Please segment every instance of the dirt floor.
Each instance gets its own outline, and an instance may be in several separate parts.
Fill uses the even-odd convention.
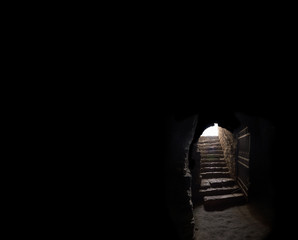
[[[232,207],[221,211],[205,211],[203,205],[200,205],[194,208],[195,228],[196,240],[241,240],[249,239],[254,240],[263,240],[267,238],[271,230],[270,223],[255,206],[247,204],[245,205]]]

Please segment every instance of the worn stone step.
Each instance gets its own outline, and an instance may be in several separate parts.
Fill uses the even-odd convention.
[[[198,147],[201,148],[212,148],[210,149],[215,148],[222,148],[221,144],[219,142],[217,143],[212,143],[208,144],[204,143],[198,143]]]
[[[199,149],[207,151],[208,150],[222,150],[223,148],[219,145],[203,145],[198,147]]]
[[[198,148],[200,153],[203,154],[223,154],[223,149],[215,148],[212,149],[208,148]]]
[[[208,178],[206,179],[201,179],[201,189],[213,188],[228,187],[234,186],[236,184],[234,179],[230,178],[212,178],[208,179]]]
[[[201,157],[210,158],[222,158],[225,156],[221,153],[201,153]]]
[[[211,144],[213,145],[209,144],[199,144],[197,147],[202,150],[206,150],[211,149],[209,150],[216,149],[222,149],[221,145],[219,144]]]
[[[220,141],[219,137],[208,138],[204,138],[200,137],[199,140],[199,142],[219,142]]]
[[[222,150],[220,151],[201,151],[200,149],[200,154],[203,155],[217,155],[215,156],[219,155],[223,155],[223,151]]]
[[[224,159],[218,158],[201,158],[200,162],[203,163],[209,163],[213,162],[216,163],[214,162],[219,163],[223,163],[226,161]]]
[[[205,162],[201,162],[201,165],[200,163],[201,168],[210,167],[226,167],[226,162],[224,161],[216,161],[218,162],[214,161],[216,162],[210,161],[203,161]]]
[[[226,161],[222,158],[201,158],[200,161],[202,163],[213,163],[211,162],[218,163],[226,163]]]
[[[223,152],[223,149],[220,147],[215,147],[213,148],[209,147],[205,147],[203,148],[198,148],[200,152],[210,152],[219,151]]]
[[[209,211],[216,210],[222,210],[229,207],[237,205],[245,204],[246,203],[246,199],[243,193],[233,193],[235,194],[230,194],[211,196],[205,196],[204,199],[204,206],[205,210]]]
[[[201,156],[201,161],[225,161],[223,157],[213,157],[205,156]]]
[[[230,177],[230,173],[228,172],[205,172],[207,173],[203,173],[199,174],[201,175],[203,179],[210,178],[225,178]]]
[[[223,195],[228,194],[232,194],[240,191],[240,190],[239,186],[235,185],[234,186],[228,187],[213,188],[201,189],[199,192],[201,196],[201,197],[208,196]]]
[[[201,136],[199,139],[199,141],[206,141],[215,140],[219,140],[219,137],[217,136]]]
[[[198,145],[201,146],[212,146],[216,145],[221,146],[221,144],[219,140],[215,140],[211,141],[202,141],[198,142]]]
[[[217,178],[209,179],[209,180],[211,187],[215,188],[218,187],[227,187],[232,186],[236,184],[234,179],[227,177],[229,178],[219,178],[215,179]]]
[[[218,139],[218,136],[200,136],[200,140],[209,139]]]
[[[200,137],[199,142],[200,143],[208,143],[212,142],[210,143],[215,142],[220,142],[219,138],[218,137],[210,138],[204,138]]]
[[[219,167],[226,167],[227,165],[228,164],[224,161],[213,161],[203,160],[205,161],[201,161],[201,167],[205,166],[206,168],[206,165],[211,164],[210,168],[211,167],[217,167],[214,165],[219,164]]]
[[[214,146],[206,145],[208,146],[198,146],[197,148],[202,151],[215,150],[223,150],[223,148],[222,147],[218,145]]]
[[[223,151],[220,149],[221,150],[217,150],[211,149],[213,150],[200,150],[201,155],[205,154],[209,155],[207,154],[219,154],[223,155]]]
[[[203,167],[200,169],[201,173],[210,172],[227,172],[229,171],[227,167]]]

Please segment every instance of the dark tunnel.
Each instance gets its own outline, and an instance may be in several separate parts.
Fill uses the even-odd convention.
[[[249,111],[243,112],[214,111],[210,112],[199,111],[194,114],[184,114],[179,113],[168,118],[168,122],[169,126],[168,131],[168,148],[166,165],[165,169],[166,173],[166,206],[170,222],[172,223],[173,233],[172,239],[200,239],[195,237],[197,232],[204,231],[196,226],[196,220],[194,214],[194,209],[201,204],[199,189],[201,180],[199,176],[200,166],[200,155],[199,150],[196,151],[200,137],[205,129],[216,123],[222,128],[224,132],[228,133],[235,142],[235,146],[232,160],[234,161],[234,179],[239,182],[240,187],[245,194],[245,203],[249,208],[253,215],[265,224],[269,230],[259,239],[272,239],[284,233],[283,227],[286,222],[281,220],[286,214],[283,209],[283,205],[287,202],[281,195],[281,182],[292,177],[288,176],[289,172],[285,171],[284,166],[282,162],[287,161],[286,156],[287,145],[285,141],[280,141],[281,139],[290,141],[289,134],[285,129],[284,125],[288,120],[281,117],[277,117],[276,112]],[[241,154],[242,142],[245,136],[249,136],[249,156]],[[294,182],[290,182],[285,188],[292,186]],[[286,229],[290,226],[286,224]],[[238,232],[239,236],[243,233]],[[245,133],[240,136],[241,132]],[[247,166],[245,170],[243,166]]]
[[[235,102],[225,101],[222,108],[215,104],[211,110],[206,110],[209,105],[203,108],[202,104],[206,105],[203,100],[184,98],[184,102],[180,97],[169,105],[172,99],[161,101],[156,104],[137,104],[134,108],[135,98],[124,105],[122,113],[117,107],[110,113],[104,114],[100,111],[100,118],[91,108],[92,116],[84,126],[84,131],[89,134],[80,136],[80,147],[82,154],[74,157],[75,161],[80,170],[72,172],[72,178],[65,175],[68,183],[73,179],[77,180],[72,193],[63,206],[58,200],[56,204],[60,206],[61,212],[64,212],[64,206],[68,206],[70,216],[74,216],[69,223],[71,230],[76,226],[85,234],[89,228],[101,236],[101,226],[98,221],[103,221],[112,227],[106,230],[110,236],[121,237],[126,236],[132,239],[151,239],[189,240],[208,239],[204,228],[207,222],[212,232],[217,228],[217,222],[223,220],[222,231],[229,232],[229,222],[236,222],[232,218],[227,221],[221,216],[235,209],[242,213],[249,214],[267,227],[266,235],[261,236],[267,239],[292,239],[295,232],[295,219],[297,208],[295,193],[297,188],[295,160],[296,140],[296,116],[293,108],[287,109],[283,105],[278,109],[274,103],[272,108],[263,108],[264,104],[252,110],[231,107]],[[232,206],[219,211],[205,211],[202,201],[200,174],[203,162],[203,151],[197,151],[202,132],[216,122],[221,129],[220,143],[227,165],[223,168],[228,168],[237,184],[244,184],[240,188],[247,191],[246,202],[242,205]],[[255,231],[247,224],[249,232],[243,228],[238,229],[235,235],[225,239],[253,239]],[[249,152],[242,153],[241,140],[246,136],[250,136]],[[66,186],[57,181],[57,185],[65,195]],[[249,171],[243,171],[242,164],[249,166]],[[62,227],[65,222],[61,217],[60,222]],[[217,234],[223,240],[226,236]],[[86,167],[81,169],[85,163]]]

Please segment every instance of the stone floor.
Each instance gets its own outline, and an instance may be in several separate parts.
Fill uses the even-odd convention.
[[[202,240],[200,239],[209,240],[243,240],[247,239],[258,240],[263,240],[267,238],[271,230],[270,221],[266,220],[258,211],[256,208],[248,204],[240,206],[236,206],[220,211],[206,211],[202,205],[197,206],[194,210],[196,240]]]

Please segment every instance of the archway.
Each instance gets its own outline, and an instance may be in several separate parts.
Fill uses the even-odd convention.
[[[238,118],[241,123],[239,126],[229,130],[218,124],[218,133],[210,131],[216,127],[215,122],[205,123],[206,128],[199,127],[201,134],[197,134],[197,139],[193,143],[191,161],[195,161],[192,171],[192,193],[194,208],[195,227],[198,239],[217,239],[216,237],[221,236],[221,239],[241,239],[240,235],[250,237],[254,239],[262,239],[271,233],[273,218],[273,210],[270,201],[270,196],[265,193],[266,187],[263,180],[269,175],[260,176],[260,166],[265,165],[263,157],[269,161],[272,146],[270,145],[272,133],[266,131],[267,136],[262,128],[267,124],[266,129],[270,124],[262,119],[239,114]],[[224,206],[217,207],[210,204],[205,209],[204,202],[204,198],[207,194],[207,202],[213,191],[220,196],[231,194],[240,193],[245,201],[227,202],[224,198]],[[218,181],[214,181],[212,186],[206,187],[206,179],[212,178],[212,174],[218,174],[218,177],[233,179],[234,183],[229,186],[224,186],[218,187]],[[266,195],[267,202],[260,204],[250,200],[249,191],[251,179],[253,183],[252,200],[259,194]],[[253,152],[253,160],[250,164],[251,152],[251,148]],[[221,199],[211,199],[215,202],[220,203]],[[259,149],[260,144],[267,149]],[[263,139],[259,139],[259,135],[263,135]],[[252,164],[252,173],[249,169]],[[207,158],[210,160],[206,166]],[[229,176],[225,175],[228,171]],[[251,132],[253,138],[251,141]]]
[[[209,127],[204,130],[201,136],[218,136],[218,124],[216,123],[214,123],[214,125]]]

